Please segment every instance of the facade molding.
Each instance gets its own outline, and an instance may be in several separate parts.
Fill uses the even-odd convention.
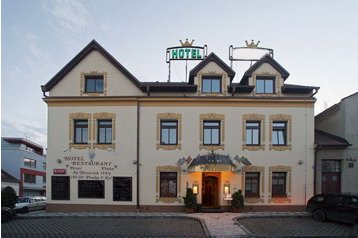
[[[182,115],[178,113],[172,113],[169,112],[165,113],[161,113],[157,114],[156,131],[156,140],[157,142],[156,147],[157,149],[170,150],[177,150],[175,149],[181,150],[182,130]],[[161,127],[161,120],[176,120],[178,124],[178,129],[177,134],[178,132],[177,138],[178,140],[176,145],[162,145],[160,141]]]
[[[80,95],[83,96],[106,96],[107,94],[107,77],[108,73],[106,72],[90,71],[89,73],[85,72],[81,72],[80,81]],[[103,76],[103,93],[89,93],[85,92],[85,77],[87,76]]]
[[[166,165],[168,166],[157,166],[156,169],[156,202],[172,203],[179,202],[180,204],[181,200],[181,168],[176,166]],[[160,197],[160,172],[177,172],[177,197]]]

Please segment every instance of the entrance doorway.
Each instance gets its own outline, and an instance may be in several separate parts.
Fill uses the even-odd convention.
[[[203,173],[203,175],[202,182],[203,180],[202,189],[202,205],[203,207],[214,208],[219,207],[219,198],[218,200],[219,194],[219,181],[220,173]]]
[[[322,160],[322,164],[321,191],[323,193],[340,193],[341,191],[341,161],[339,160]]]

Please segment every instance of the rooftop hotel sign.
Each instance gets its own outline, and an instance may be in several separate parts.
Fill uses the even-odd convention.
[[[193,46],[194,39],[190,43],[187,38],[185,42],[184,42],[180,40],[181,46],[179,46],[167,48],[166,53],[166,61],[168,64],[172,60],[200,60],[204,59],[207,55],[207,47],[205,44],[203,47],[199,46]]]
[[[179,60],[185,60],[186,62],[189,60],[203,60],[207,55],[207,45],[201,46],[193,46],[194,39],[190,43],[188,39],[187,38],[184,42],[180,40],[181,46],[177,46],[168,48],[166,50],[166,62],[169,63],[169,76],[168,81],[170,81],[170,62],[174,60],[176,61]],[[187,63],[186,65],[186,76],[187,74]]]

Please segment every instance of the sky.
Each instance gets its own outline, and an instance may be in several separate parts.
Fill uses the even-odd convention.
[[[45,84],[94,38],[99,43],[137,78],[141,81],[160,81],[165,82],[168,78],[168,67],[165,56],[166,48],[180,45],[179,40],[195,39],[194,45],[200,46],[207,45],[209,53],[214,52],[230,66],[228,55],[229,46],[245,46],[245,41],[260,40],[260,47],[274,48],[274,58],[291,74],[286,83],[321,87],[316,95],[315,114],[337,103],[343,98],[358,91],[358,1],[350,0],[302,0],[298,1],[276,0],[257,0],[253,1],[229,0],[182,1],[154,0],[87,0],[83,1],[61,0],[1,0],[1,135],[26,138],[47,148],[47,107],[44,101],[40,86]],[[186,81],[183,61],[172,63],[171,81]],[[237,63],[233,65],[236,75],[233,82],[239,82],[243,74],[249,68],[249,63]],[[189,65],[189,70],[199,62],[193,60]]]

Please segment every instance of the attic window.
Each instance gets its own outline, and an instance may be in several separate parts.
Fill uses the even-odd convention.
[[[275,78],[269,78],[257,77],[256,80],[256,93],[261,94],[273,94],[274,92]]]
[[[221,78],[213,77],[209,77],[211,78],[203,78],[202,81],[202,93],[221,93]]]
[[[103,75],[98,75],[94,76],[85,76],[85,92],[88,93],[103,93],[104,89],[104,84]]]

